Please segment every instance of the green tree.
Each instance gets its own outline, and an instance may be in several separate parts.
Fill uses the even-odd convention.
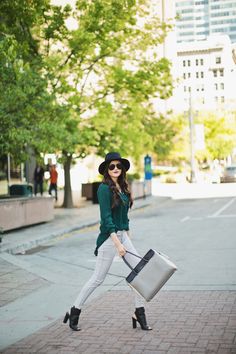
[[[19,46],[17,53],[24,63],[30,63],[30,67],[42,81],[42,85],[47,82],[48,111],[52,114],[50,122],[40,121],[42,115],[38,115],[39,119],[36,126],[32,123],[40,141],[37,146],[43,149],[50,148],[61,152],[65,170],[65,190],[64,207],[71,207],[72,203],[69,173],[71,164],[74,156],[84,156],[93,147],[102,155],[110,149],[118,149],[126,154],[130,153],[137,157],[145,150],[160,149],[162,139],[166,140],[163,118],[155,116],[150,101],[153,97],[168,98],[172,91],[172,82],[170,72],[170,63],[165,59],[158,57],[157,48],[164,38],[169,26],[153,16],[150,1],[123,0],[119,1],[109,0],[77,1],[76,8],[52,6],[48,0],[39,0],[32,3],[17,0],[13,3],[3,0],[0,8],[3,14],[4,25],[3,32],[13,36]],[[72,17],[77,25],[77,29],[69,29],[66,24]],[[169,150],[166,145],[161,154]],[[47,135],[45,132],[50,132],[50,143]],[[30,119],[29,114],[26,119]]]
[[[235,113],[224,111],[217,113],[200,113],[197,119],[197,122],[204,124],[205,139],[206,149],[202,152],[209,160],[219,159],[223,159],[230,155],[235,147],[236,135],[236,117]]]
[[[0,155],[2,156],[8,153],[12,154],[19,162],[26,158],[26,146],[35,147],[36,150],[41,151],[49,146],[46,138],[42,139],[43,134],[47,129],[50,121],[50,125],[55,120],[56,114],[55,110],[52,105],[53,100],[47,89],[47,82],[37,71],[32,69],[30,65],[22,60],[19,55],[19,46],[15,39],[11,36],[7,36],[0,41],[0,120],[1,124],[0,145]]]
[[[204,111],[194,115],[194,124],[204,124],[205,149],[195,152],[196,159],[200,162],[204,160],[211,161],[215,159],[224,159],[231,154],[235,146],[236,136],[236,116],[235,112],[224,111],[214,112],[210,112]],[[174,146],[171,150],[168,158],[172,163],[179,164],[183,161],[185,162],[189,161],[190,153],[190,147],[189,124],[187,116],[182,114],[172,117],[172,122],[176,133],[173,140],[174,142]]]
[[[0,120],[1,124],[0,147],[0,156],[9,153],[14,156],[15,160],[21,161],[27,158],[27,148],[34,148],[36,155],[40,152],[47,151],[57,140],[49,137],[56,120],[60,117],[62,111],[60,106],[56,102],[54,93],[48,89],[48,80],[45,74],[45,63],[39,49],[41,40],[38,35],[38,29],[45,24],[45,13],[51,9],[50,1],[46,0],[38,0],[33,2],[23,1],[13,1],[3,0],[0,4],[1,21],[0,24]]]
[[[73,18],[78,22],[78,29],[65,33],[59,47],[64,51],[54,50],[49,50],[47,45],[40,51],[50,54],[47,61],[50,74],[54,68],[61,69],[53,72],[51,86],[68,113],[64,132],[66,139],[61,140],[65,171],[69,171],[73,155],[85,154],[90,146],[95,147],[101,156],[110,149],[117,149],[125,153],[132,153],[136,156],[148,145],[151,149],[150,137],[147,133],[145,125],[145,118],[149,115],[151,110],[149,100],[156,96],[166,98],[171,94],[172,86],[170,71],[170,63],[165,59],[159,59],[155,52],[158,45],[163,39],[167,29],[167,25],[152,17],[148,5],[149,1],[122,1],[118,2],[110,0],[105,1],[97,0],[92,2],[84,1],[79,1],[73,12]],[[66,189],[64,206],[71,205],[70,199],[70,191]],[[51,48],[58,43],[58,39],[50,38]],[[146,25],[140,24],[144,18],[148,20]],[[78,130],[73,129],[77,126]],[[69,176],[68,172],[64,175]]]

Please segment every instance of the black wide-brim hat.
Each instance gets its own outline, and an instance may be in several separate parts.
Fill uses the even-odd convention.
[[[107,154],[106,153],[105,160],[100,164],[98,169],[99,173],[103,175],[105,171],[106,165],[110,163],[112,161],[116,160],[121,161],[121,162],[124,167],[126,171],[128,171],[130,167],[130,163],[127,159],[121,158],[120,154],[116,152],[111,152]]]

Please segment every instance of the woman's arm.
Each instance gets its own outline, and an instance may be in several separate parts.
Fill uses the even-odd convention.
[[[112,232],[110,236],[118,252],[119,256],[124,256],[126,252],[126,250],[124,246],[123,246],[118,238],[116,233],[114,232],[113,234]]]
[[[111,206],[111,193],[108,186],[103,184],[99,187],[97,194],[100,208],[101,222],[102,226],[106,229],[106,233],[110,235],[111,233],[116,232],[116,227],[113,221]]]

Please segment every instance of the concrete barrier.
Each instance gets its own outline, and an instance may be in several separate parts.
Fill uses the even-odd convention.
[[[134,201],[135,199],[144,198],[148,196],[152,195],[151,186],[151,180],[146,180],[148,181],[132,181],[131,185],[131,191]]]
[[[54,199],[51,197],[37,197],[33,198],[22,197],[18,198],[0,199],[0,227],[3,232],[6,231],[26,226],[49,221],[53,219],[54,215]]]
[[[133,180],[135,181],[130,182],[130,187],[133,199],[145,198],[146,197],[152,195],[152,184],[151,180],[139,181]],[[82,197],[86,197],[87,200],[92,200],[96,203],[98,203],[96,195],[99,182],[94,182],[96,183],[92,183],[82,184]]]

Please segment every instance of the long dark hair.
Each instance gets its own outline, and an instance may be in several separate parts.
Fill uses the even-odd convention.
[[[116,207],[122,202],[119,191],[116,186],[114,182],[111,178],[108,172],[108,169],[109,163],[107,163],[104,173],[103,180],[102,182],[108,185],[112,192],[112,208]],[[121,163],[122,167],[121,173],[117,180],[120,187],[123,193],[124,192],[129,198],[129,207],[131,208],[133,204],[133,198],[132,198],[128,183],[126,179],[126,171],[123,165]]]

